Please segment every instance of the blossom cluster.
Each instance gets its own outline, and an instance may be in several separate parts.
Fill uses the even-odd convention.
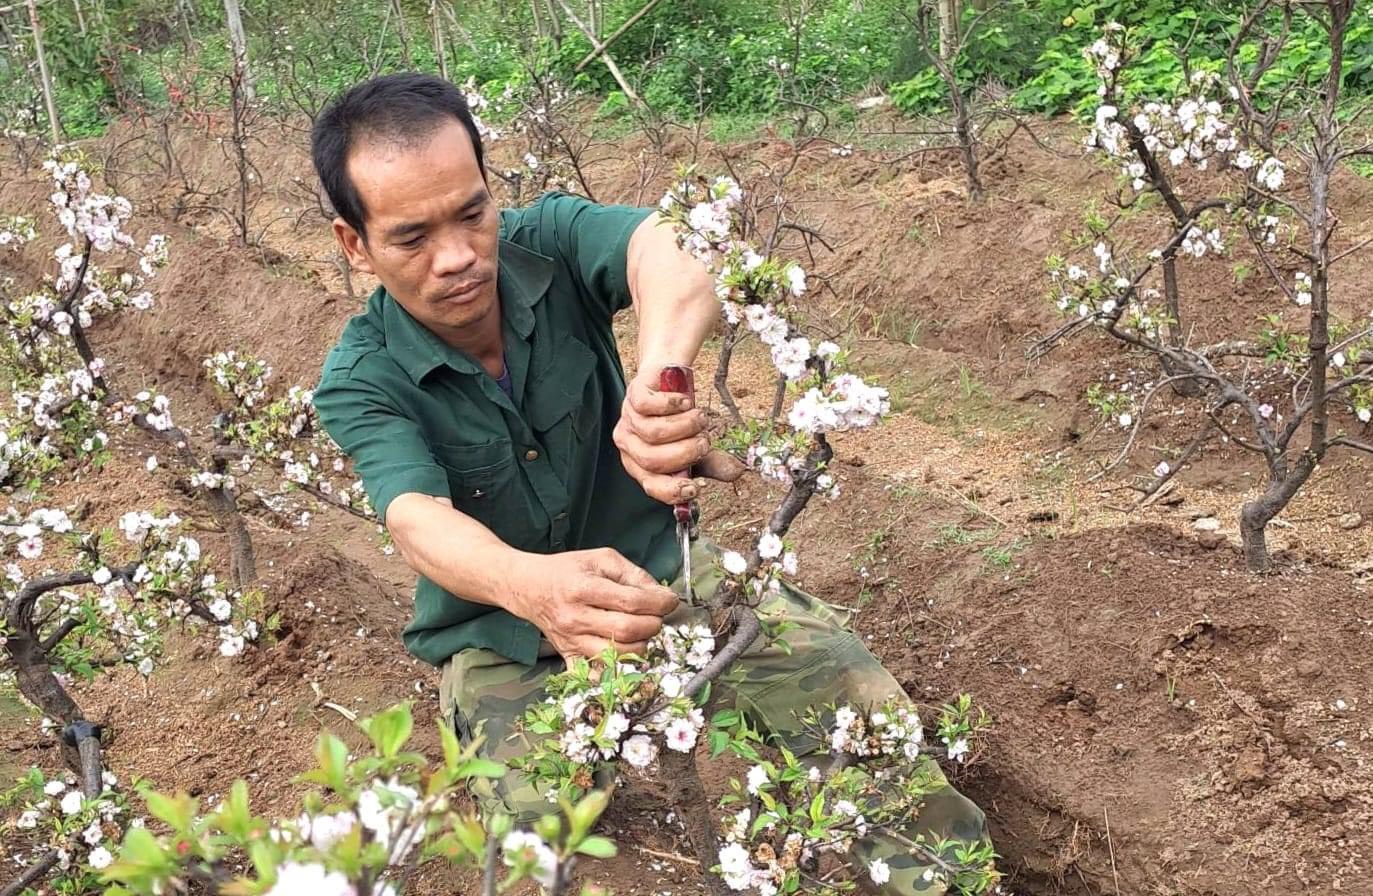
[[[87,799],[71,775],[46,779],[36,767],[20,783],[22,810],[12,823],[14,838],[31,849],[34,861],[50,850],[57,855],[56,872],[70,884],[83,884],[70,892],[92,892],[98,880],[96,874],[111,865],[118,842],[126,829],[143,825],[142,818],[130,818],[126,801],[116,789],[117,779],[110,771],[103,774],[102,791],[95,799]]]
[[[50,198],[51,209],[69,239],[54,250],[55,276],[35,291],[17,295],[12,281],[0,281],[0,363],[15,372],[12,387],[14,411],[0,416],[0,430],[7,434],[2,481],[47,473],[64,459],[74,456],[101,462],[107,437],[103,431],[104,361],[80,355],[75,342],[77,331],[90,325],[98,314],[125,308],[146,309],[152,305],[146,283],[167,260],[167,239],[156,235],[140,246],[127,228],[133,207],[126,199],[97,192],[79,156],[49,158],[45,164],[55,188]],[[32,222],[17,225],[12,220],[3,228],[4,244],[14,246],[35,236]],[[97,259],[110,254],[120,270],[107,270]]]
[[[250,472],[259,459],[276,469],[284,489],[306,487],[328,500],[369,517],[374,515],[361,481],[351,480],[346,485],[336,482],[348,469],[343,453],[320,427],[311,390],[292,385],[283,396],[272,399],[270,385],[272,368],[258,358],[230,350],[208,357],[203,363],[226,407],[215,425],[230,443],[245,450],[237,468],[242,475]],[[207,488],[234,487],[233,476],[217,470],[196,472],[191,484]],[[278,512],[293,510],[280,495],[263,495],[264,500]],[[297,518],[304,524],[309,521],[309,512],[300,512]]]
[[[798,433],[814,435],[873,426],[889,409],[887,389],[869,385],[854,374],[839,374],[841,347],[830,341],[811,342],[791,319],[788,304],[806,294],[808,277],[800,265],[765,256],[738,236],[744,231],[743,191],[735,180],[721,176],[709,182],[687,174],[660,200],[660,213],[677,228],[679,245],[706,266],[713,276],[725,320],[732,326],[745,326],[768,348],[775,368],[788,381],[806,389],[788,416],[788,424]]]
[[[644,657],[609,653],[594,665],[584,659],[573,662],[566,671],[550,678],[547,685],[548,699],[528,710],[524,722],[526,729],[540,737],[539,746],[520,761],[551,800],[571,794],[579,794],[590,787],[594,765],[622,760],[637,770],[652,769],[663,748],[687,754],[695,748],[705,723],[703,713],[683,691],[690,678],[709,663],[716,646],[708,627],[697,625],[667,625],[650,641]]]
[[[176,533],[181,520],[174,514],[162,518],[145,512],[128,512],[119,519],[119,528],[127,540],[140,546],[142,558],[130,578],[132,584],[142,589],[148,597],[160,598],[162,617],[174,620],[207,620],[216,627],[220,655],[231,657],[241,654],[247,644],[256,641],[261,633],[258,621],[240,613],[241,618],[235,618],[241,595],[217,578],[204,560],[198,540]],[[139,661],[139,669],[145,676],[152,671],[151,657]]]
[[[869,428],[890,411],[889,392],[844,369],[847,359],[839,345],[826,339],[813,343],[793,321],[790,304],[807,292],[807,277],[800,265],[761,254],[740,236],[747,231],[743,190],[734,179],[721,176],[709,181],[687,170],[664,196],[659,205],[661,216],[675,227],[679,246],[703,264],[712,275],[724,319],[731,328],[744,327],[767,346],[775,369],[797,394],[785,416],[791,435],[780,434],[774,426],[744,426],[735,447],[747,464],[765,476],[796,485],[798,477],[813,476],[815,491],[833,497],[839,492],[832,473],[811,469],[810,448],[830,433]],[[778,587],[777,575],[794,572],[795,562],[783,563],[782,552],[772,544],[777,534],[765,531],[756,551],[762,562],[755,571],[746,563],[737,572],[739,554],[725,554],[725,570],[756,596]]]
[[[1231,122],[1226,103],[1236,97],[1233,86],[1227,99],[1221,92],[1219,75],[1203,68],[1193,72],[1182,94],[1172,102],[1152,100],[1129,107],[1123,71],[1135,52],[1122,25],[1111,23],[1104,26],[1102,37],[1082,52],[1096,66],[1101,100],[1085,143],[1117,163],[1135,191],[1143,193],[1160,187],[1150,169],[1157,169],[1159,178],[1169,178],[1167,170],[1188,166],[1203,172],[1211,165],[1241,174],[1244,191],[1275,192],[1285,184],[1286,170],[1281,160],[1247,146]],[[1154,338],[1167,316],[1149,309],[1150,300],[1158,297],[1158,290],[1140,285],[1152,265],[1164,259],[1167,246],[1153,249],[1140,266],[1115,258],[1098,228],[1094,249],[1100,276],[1090,273],[1090,268],[1051,259],[1051,275],[1056,282],[1056,304],[1061,311],[1104,324],[1118,322],[1148,338]],[[1200,219],[1188,221],[1177,235],[1176,253],[1197,258],[1227,250],[1216,213],[1207,210]],[[1264,208],[1255,210],[1237,198],[1234,215],[1264,244],[1276,244],[1279,219]]]
[[[1199,68],[1190,74],[1187,93],[1173,102],[1150,101],[1144,103],[1123,121],[1119,104],[1126,100],[1124,85],[1120,76],[1132,53],[1124,27],[1115,22],[1105,25],[1102,37],[1082,51],[1095,66],[1100,82],[1097,93],[1104,100],[1095,113],[1094,125],[1086,139],[1086,145],[1122,161],[1122,171],[1138,193],[1150,188],[1146,160],[1131,140],[1132,128],[1150,157],[1166,159],[1171,167],[1178,168],[1190,163],[1199,171],[1205,171],[1213,160],[1223,161],[1252,178],[1255,184],[1271,192],[1282,188],[1286,173],[1282,161],[1242,146],[1240,138],[1225,118],[1225,110],[1218,93],[1221,79],[1218,73]],[[1229,99],[1236,99],[1236,88],[1229,87]]]
[[[44,168],[51,176],[55,190],[49,199],[58,221],[71,239],[83,243],[81,250],[71,242],[62,243],[53,253],[60,269],[54,284],[57,293],[65,294],[74,289],[82,290],[78,309],[87,314],[130,306],[143,311],[151,306],[151,295],[143,286],[167,260],[167,238],[163,235],[153,235],[140,247],[127,227],[133,213],[133,206],[126,198],[97,192],[81,157],[53,157],[44,161]],[[88,256],[91,252],[110,253],[118,248],[133,255],[138,274],[127,270],[117,275],[106,275]]]
[[[923,729],[918,714],[906,706],[898,706],[892,711],[877,708],[866,717],[849,706],[842,706],[836,710],[828,741],[831,750],[835,753],[846,753],[862,758],[890,757],[900,754],[912,762],[919,756],[923,743]]]
[[[202,363],[217,390],[232,397],[237,402],[248,408],[262,404],[267,398],[266,380],[271,376],[271,368],[259,359],[241,355],[234,351],[221,351],[205,359]]]
[[[804,761],[785,749],[777,762],[755,759],[742,781],[735,780],[721,806],[742,806],[722,818],[719,873],[729,889],[771,896],[780,892],[796,892],[804,870],[825,853],[844,854],[860,839],[890,826],[906,827],[926,795],[943,784],[935,763],[926,751],[922,724],[916,710],[902,701],[889,701],[866,710],[847,705],[827,710],[812,710],[802,725],[834,755],[853,756],[858,765],[836,766],[824,773],[813,757]],[[956,860],[941,842],[916,840],[918,847],[941,858],[942,864],[932,862],[927,881],[942,875],[940,882],[959,892],[984,892],[996,879],[990,848],[975,847]],[[937,729],[951,760],[962,761],[967,756],[971,739],[985,727],[985,717],[976,714],[969,699],[942,707]],[[878,885],[888,882],[891,870],[882,859],[874,859],[865,871]],[[851,890],[839,879],[830,884],[807,880],[817,893],[830,894]]]
[[[767,528],[760,536],[756,546],[758,565],[751,578],[746,578],[749,574],[749,560],[737,552],[725,550],[720,556],[720,566],[725,574],[735,578],[745,590],[744,594],[750,594],[755,598],[760,598],[766,593],[780,594],[783,576],[796,576],[799,566],[797,555],[783,537]]]
[[[307,844],[325,853],[355,829],[367,832],[372,840],[386,846],[388,864],[399,865],[404,863],[422,838],[427,817],[432,813],[446,811],[448,803],[445,795],[439,798],[422,796],[417,788],[392,777],[386,780],[373,781],[358,793],[352,807],[333,812],[303,813],[293,823],[280,827],[278,840]]]
[[[115,564],[106,559],[106,538],[77,532],[65,510],[41,507],[24,514],[11,507],[0,518],[0,537],[9,556],[3,595],[10,598],[31,578],[20,563],[39,560],[47,553],[46,537],[62,536],[75,553],[74,565],[89,575],[89,585],[55,590],[39,596],[36,615],[54,625],[70,619],[85,637],[80,649],[58,642],[54,658],[73,671],[90,675],[88,656],[94,643],[109,645],[122,660],[146,676],[152,672],[162,648],[162,629],[168,621],[211,619],[216,626],[223,655],[234,656],[259,635],[259,624],[251,618],[234,619],[238,596],[209,571],[197,539],[179,533],[180,519],[174,514],[165,517],[133,510],[120,517],[117,527],[126,542],[136,548],[135,558],[127,564]]]
[[[13,216],[0,219],[0,248],[16,248],[36,238],[37,232],[32,219],[26,216]]]

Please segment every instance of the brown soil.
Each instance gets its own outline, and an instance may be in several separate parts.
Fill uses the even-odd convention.
[[[842,498],[810,509],[796,531],[805,549],[801,583],[826,599],[858,608],[857,627],[918,700],[936,704],[967,690],[993,715],[996,728],[960,782],[990,813],[1011,892],[1034,894],[1210,894],[1364,892],[1373,845],[1373,727],[1367,574],[1373,567],[1373,524],[1344,531],[1335,521],[1349,511],[1373,520],[1373,469],[1355,457],[1333,455],[1272,531],[1280,572],[1262,580],[1246,573],[1234,542],[1238,505],[1261,484],[1262,469],[1247,455],[1216,445],[1181,474],[1176,498],[1132,511],[1133,493],[1164,447],[1185,441],[1189,417],[1160,412],[1129,463],[1099,481],[1090,475],[1119,451],[1123,434],[1094,423],[1082,395],[1121,358],[1112,344],[1084,338],[1031,365],[1023,348],[1054,323],[1041,270],[1109,176],[1077,156],[1065,137],[1054,157],[1026,142],[987,170],[991,198],[970,208],[947,160],[882,165],[856,156],[838,163],[823,150],[794,175],[799,198],[834,249],[816,259],[828,287],[815,290],[811,318],[818,330],[844,336],[864,367],[890,384],[899,413],[876,433],[837,439]],[[285,532],[268,518],[251,517],[270,605],[283,614],[278,641],[230,662],[193,637],[174,640],[169,666],[145,684],[126,669],[77,689],[86,708],[114,729],[109,756],[116,772],[212,798],[245,776],[265,811],[289,812],[321,727],[362,743],[335,705],[364,714],[409,697],[424,721],[437,716],[436,674],[404,655],[397,636],[407,616],[409,575],[400,559],[382,555],[370,527],[324,512],[307,532]],[[326,230],[293,178],[309,169],[298,136],[282,135],[262,175],[272,191],[263,208],[290,208],[265,227],[267,251],[232,247],[222,218],[190,210],[158,227],[173,234],[173,263],[159,280],[156,310],[94,336],[101,352],[126,371],[130,362],[172,396],[181,419],[207,420],[211,404],[199,361],[212,350],[243,347],[270,361],[282,382],[312,382],[323,354],[360,300],[344,296]],[[679,833],[649,786],[630,785],[607,820],[623,855],[585,870],[623,895],[698,893]],[[175,507],[202,527],[206,547],[223,555],[222,539],[176,488],[165,468],[149,475],[140,459],[152,446],[133,441],[96,477],[62,486],[58,500],[87,499],[90,519],[104,523],[132,502]],[[1226,335],[1276,303],[1257,277],[1238,283],[1227,259],[1189,268],[1190,316],[1207,336]],[[776,496],[754,481],[706,500],[705,530],[717,539],[742,542]],[[179,192],[144,161],[122,166],[122,191],[170,215]],[[56,748],[4,713],[5,767],[56,763]],[[214,145],[188,132],[175,138],[184,165],[207,191],[229,176]],[[594,171],[599,199],[638,197],[635,142]],[[771,400],[764,359],[747,348],[736,358],[741,403],[759,409]],[[0,210],[38,212],[45,190],[30,177],[0,183]],[[1350,234],[1365,231],[1373,190],[1353,178],[1340,186]],[[417,893],[464,892],[468,877],[434,865],[422,869]],[[1228,539],[1204,548],[1193,538],[1192,519],[1216,514]],[[747,168],[778,154],[767,140],[722,150]],[[1370,274],[1367,256],[1356,256],[1339,276],[1349,293]],[[16,269],[31,277],[41,261],[33,250]],[[438,737],[423,724],[419,746],[435,753]],[[1153,375],[1143,359],[1130,359],[1142,383]]]

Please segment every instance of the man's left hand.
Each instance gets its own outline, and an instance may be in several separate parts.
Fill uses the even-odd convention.
[[[625,468],[650,497],[667,504],[696,500],[706,483],[705,477],[733,481],[743,474],[745,468],[736,458],[711,449],[705,412],[696,407],[690,396],[658,391],[659,369],[642,369],[628,387],[620,419],[612,435]],[[701,474],[697,479],[681,475],[683,470]]]

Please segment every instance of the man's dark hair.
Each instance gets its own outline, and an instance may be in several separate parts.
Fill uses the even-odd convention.
[[[410,146],[423,142],[448,120],[457,119],[467,131],[474,149],[476,161],[484,177],[483,150],[479,132],[463,92],[450,82],[434,75],[419,73],[400,73],[376,77],[353,87],[330,104],[314,123],[311,141],[313,163],[325,191],[336,213],[366,240],[365,221],[366,211],[355,186],[346,170],[349,152],[363,139],[378,139]]]

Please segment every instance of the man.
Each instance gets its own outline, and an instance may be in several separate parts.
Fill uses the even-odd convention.
[[[480,137],[459,90],[434,76],[407,74],[375,78],[348,91],[317,119],[312,139],[313,162],[337,214],[332,227],[350,263],[382,281],[363,313],[350,321],[326,361],[315,401],[325,427],[351,457],[400,553],[419,576],[413,620],[402,636],[411,653],[442,669],[443,710],[465,739],[480,725],[486,753],[500,760],[524,751],[515,726],[529,702],[542,699],[542,681],[569,657],[598,655],[607,645],[637,651],[664,625],[702,613],[679,602],[681,562],[669,503],[694,498],[705,482],[676,474],[711,458],[704,413],[686,396],[656,390],[663,366],[692,363],[719,312],[710,277],[648,209],[601,206],[571,195],[549,194],[527,209],[498,209],[487,187]],[[787,636],[792,653],[758,643],[738,663],[743,679],[723,690],[781,742],[803,751],[816,748],[799,732],[792,712],[827,702],[874,702],[903,693],[832,608],[786,588],[760,609],[798,624]],[[931,796],[915,831],[967,839],[985,837],[982,813],[949,786]],[[862,854],[891,856],[891,892],[939,892],[943,888],[919,878],[924,866],[887,843],[864,842]],[[527,819],[549,808],[528,783],[512,776],[484,799]],[[626,384],[612,329],[612,316],[631,305],[638,324],[637,374]],[[719,582],[703,547],[697,592]]]

